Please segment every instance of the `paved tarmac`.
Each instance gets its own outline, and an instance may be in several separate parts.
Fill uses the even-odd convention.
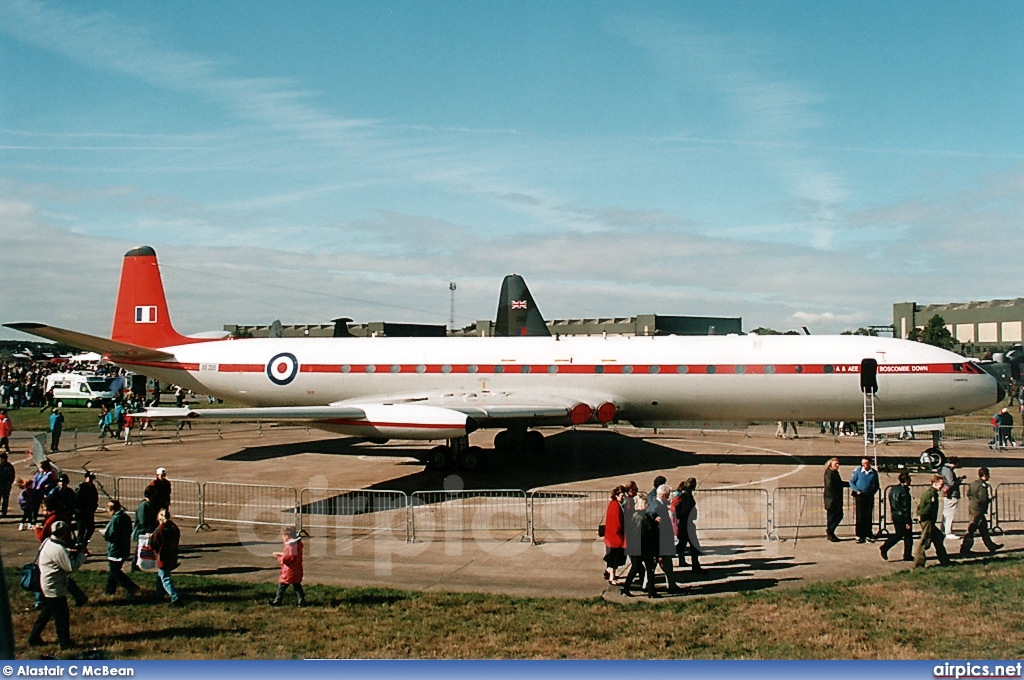
[[[861,439],[811,435],[795,440],[778,440],[762,427],[752,433],[636,430],[628,429],[547,430],[546,453],[528,456],[492,454],[484,470],[469,472],[428,471],[411,456],[430,447],[405,442],[376,446],[350,438],[296,428],[226,427],[221,437],[213,429],[186,431],[178,443],[169,427],[147,436],[145,445],[110,445],[105,452],[83,444],[77,454],[58,454],[53,460],[70,470],[83,467],[115,476],[151,476],[157,466],[165,466],[171,479],[294,486],[412,491],[446,489],[529,489],[555,486],[561,489],[604,490],[631,479],[646,491],[655,475],[664,474],[672,485],[689,476],[698,479],[699,489],[768,489],[820,485],[825,460],[838,455],[846,479],[864,452]],[[474,591],[529,596],[602,597],[626,601],[602,579],[604,545],[594,529],[575,534],[541,534],[535,546],[516,533],[439,534],[408,544],[398,535],[313,535],[306,540],[305,582],[442,591]],[[852,538],[852,516],[848,515],[839,532],[846,540],[836,544],[825,541],[822,528],[787,529],[768,541],[757,531],[701,531],[701,539],[709,554],[701,560],[707,571],[698,577],[683,571],[681,597],[799,586],[806,583],[868,576],[909,568],[909,563],[881,560],[877,544],[857,544]],[[275,529],[216,524],[197,533],[183,520],[182,572],[275,583],[278,569],[271,553],[279,548]],[[996,453],[979,444],[946,444],[947,455],[960,455],[969,482],[981,464],[992,468],[992,483],[1024,482],[1024,458],[1015,451]],[[32,532],[19,532],[13,514],[0,523],[0,551],[7,566],[25,563],[38,548]],[[928,442],[897,442],[878,449],[879,458],[914,460]],[[86,569],[105,570],[105,544],[97,533]],[[998,538],[1008,552],[1024,550],[1024,537],[1013,532]],[[490,448],[493,433],[474,433],[472,443]],[[882,487],[895,483],[895,474],[882,474]],[[16,460],[20,477],[28,474],[26,464]],[[956,552],[959,541],[948,540],[947,550]],[[927,483],[928,475],[920,474],[914,483]],[[153,577],[135,575],[140,584]],[[890,555],[898,561],[898,547]]]

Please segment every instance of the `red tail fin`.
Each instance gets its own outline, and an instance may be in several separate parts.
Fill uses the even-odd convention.
[[[165,347],[196,342],[200,340],[180,335],[172,328],[155,251],[150,246],[142,246],[125,253],[112,331],[112,340],[152,348]]]

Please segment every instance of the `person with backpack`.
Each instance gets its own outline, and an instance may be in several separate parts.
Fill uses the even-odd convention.
[[[891,488],[888,494],[888,498],[895,533],[889,536],[885,542],[880,548],[880,554],[884,560],[888,560],[888,551],[902,540],[904,544],[903,561],[912,561],[913,538],[912,523],[912,496],[910,491],[911,477],[908,472],[904,471],[899,474],[899,484]]]
[[[915,550],[913,568],[921,568],[925,566],[926,558],[926,551],[934,544],[936,555],[941,565],[947,566],[951,563],[944,547],[945,536],[937,521],[941,505],[939,492],[946,483],[941,475],[933,475],[930,487],[923,494],[919,500],[917,507],[917,512],[921,529],[921,535]]]

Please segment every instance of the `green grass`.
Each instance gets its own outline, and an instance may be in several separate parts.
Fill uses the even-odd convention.
[[[276,586],[181,575],[175,581],[189,604],[174,610],[146,595],[133,601],[96,595],[87,607],[72,609],[72,634],[83,650],[97,649],[107,658],[290,658],[307,657],[390,658],[940,658],[1010,659],[1024,657],[1024,639],[1020,634],[1020,604],[1024,599],[1024,559],[1002,556],[976,563],[901,572],[877,578],[813,584],[800,588],[705,598],[664,599],[655,603],[640,599],[623,604],[597,599],[532,598],[308,585],[306,591],[312,606],[298,610],[289,591],[288,606],[273,609],[266,605]],[[23,644],[36,614],[22,611],[30,601],[17,586],[17,573],[7,570],[19,656],[27,655]],[[100,593],[106,576],[99,572],[83,572],[75,576],[88,594]],[[134,575],[136,582],[152,588],[152,575]],[[50,642],[55,637],[51,626],[43,635]],[[57,653],[53,645],[39,651]]]

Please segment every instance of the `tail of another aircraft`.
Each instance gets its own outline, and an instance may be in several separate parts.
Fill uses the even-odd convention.
[[[513,274],[505,277],[502,284],[494,330],[494,335],[498,337],[523,336],[551,336],[550,332],[522,276]]]
[[[116,341],[149,348],[157,348],[199,342],[199,339],[183,336],[176,332],[171,323],[155,251],[150,246],[142,246],[127,252],[124,257],[111,338]]]

